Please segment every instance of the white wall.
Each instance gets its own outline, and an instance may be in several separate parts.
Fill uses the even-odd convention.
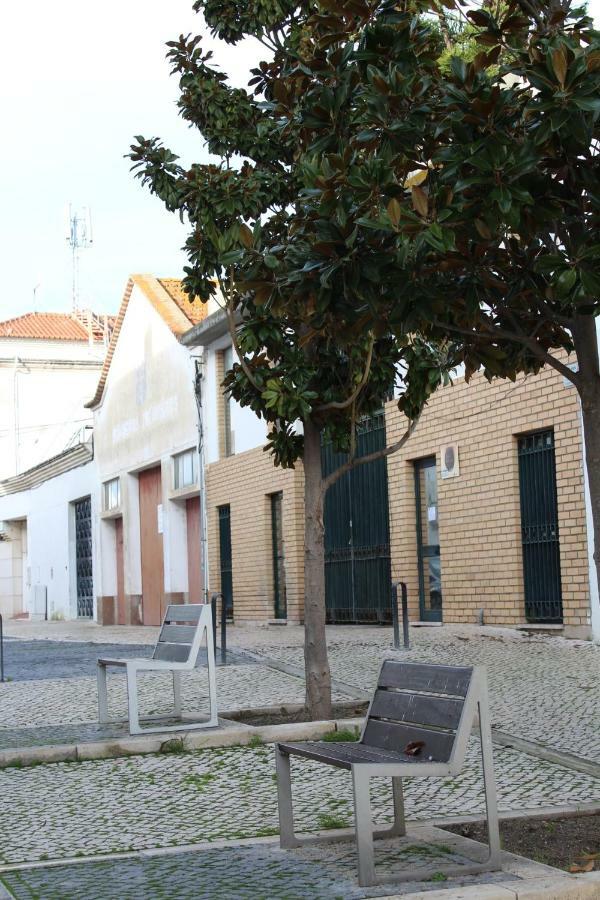
[[[592,639],[600,643],[600,594],[594,558],[594,549],[595,539],[589,491],[589,484],[586,467],[584,462],[584,478],[586,513],[586,520],[588,536],[588,556],[590,591],[591,617]],[[600,320],[596,319],[596,330],[599,347],[600,345]],[[597,539],[600,546],[600,535]]]
[[[118,476],[121,486],[121,508],[117,511],[123,518],[124,589],[126,594],[142,594],[141,571],[138,473],[143,470],[160,464],[162,471],[163,538],[165,571],[165,592],[187,591],[187,556],[185,508],[181,503],[183,497],[197,492],[197,487],[174,496],[172,455],[198,446],[197,409],[194,394],[194,370],[189,351],[181,344],[136,283],[131,295],[109,371],[102,401],[94,416],[94,446],[100,484]],[[116,592],[116,558],[114,550],[114,524],[104,516],[100,524],[100,552],[99,577],[95,587],[96,596],[113,596]]]
[[[0,497],[0,520],[8,522],[11,530],[19,524],[15,520],[26,520],[26,562],[21,561],[22,570],[26,572],[22,611],[31,611],[33,607],[33,592],[36,585],[47,586],[48,617],[75,618],[77,613],[74,531],[74,502],[88,495],[92,496],[92,510],[94,561],[94,581],[97,573],[95,554],[97,537],[98,494],[96,468],[93,461],[49,480],[29,490]],[[7,584],[0,578],[0,613],[9,616],[19,611],[14,599],[9,599]],[[0,561],[6,547],[11,545],[4,541],[0,545]]]
[[[211,463],[219,459],[219,419],[222,409],[222,389],[218,376],[218,356],[227,348],[231,346],[231,339],[227,336],[215,342],[206,348],[205,363],[205,375],[203,387],[203,409],[206,440],[206,462]],[[264,445],[267,439],[267,427],[265,421],[261,419],[248,407],[242,407],[235,401],[231,401],[230,409],[234,451],[237,454]],[[238,360],[234,352],[234,361]]]
[[[91,347],[85,342],[49,341],[0,338],[0,480],[28,470],[43,461],[61,453],[78,430],[92,423],[92,412],[83,407],[93,395],[99,378],[104,348],[101,344]]]

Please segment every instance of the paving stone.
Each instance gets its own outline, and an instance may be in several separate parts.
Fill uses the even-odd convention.
[[[45,900],[144,900],[150,898],[228,900],[357,900],[390,895],[390,885],[361,890],[356,883],[356,856],[353,843],[345,842],[289,851],[281,851],[277,845],[259,844],[148,857],[33,869],[3,875],[4,879],[16,900],[41,896]],[[415,880],[395,889],[404,894],[418,888],[433,891],[440,887],[440,878],[427,882],[418,882],[419,871],[432,866],[467,865],[472,859],[436,844],[408,838],[378,842],[376,856],[377,873],[384,876],[409,868],[415,873]],[[465,876],[448,884],[501,883],[514,877],[500,872],[482,876]]]
[[[41,860],[46,854],[53,859],[142,848],[168,847],[215,840],[275,835],[278,825],[273,747],[268,745],[254,748],[237,747],[112,759],[42,765],[31,768],[8,768],[0,771],[0,832],[3,836],[0,859],[4,864]],[[600,801],[600,779],[558,767],[505,747],[495,751],[500,809],[506,811]],[[350,774],[308,760],[294,759],[292,764],[297,830],[316,831],[332,816],[342,827],[352,823],[352,791]],[[432,817],[483,813],[484,803],[478,741],[471,740],[465,770],[457,779],[407,779],[405,784],[407,819],[421,821]],[[387,779],[374,779],[373,796],[375,821],[388,823],[391,810],[390,787]]]
[[[105,643],[46,640],[22,640],[8,639],[5,645],[5,676],[13,681],[33,681],[51,679],[74,678],[84,676],[96,676],[96,661],[99,656],[111,658],[134,658],[151,656],[152,647],[144,644]],[[229,663],[242,664],[250,662],[241,652],[231,651],[227,654]],[[206,665],[206,651],[202,648],[199,655],[199,665]],[[221,662],[221,655],[217,652],[216,661],[218,666]]]

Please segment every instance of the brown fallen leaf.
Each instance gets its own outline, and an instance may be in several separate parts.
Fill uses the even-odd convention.
[[[416,741],[412,742],[409,742],[404,749],[404,754],[411,756],[415,756],[420,755],[422,750],[425,745],[425,741]]]
[[[580,854],[578,858],[585,860],[600,860],[600,852],[595,852],[593,853],[584,853]]]
[[[575,863],[570,866],[568,871],[571,873],[584,873],[592,871],[594,867],[594,860],[588,860],[590,861],[580,864]]]

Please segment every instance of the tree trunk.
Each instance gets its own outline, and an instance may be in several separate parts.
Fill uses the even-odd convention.
[[[579,369],[579,382],[577,386],[581,399],[582,415],[584,432],[585,452],[594,535],[594,558],[598,582],[600,586],[600,371],[596,325],[594,318],[590,316],[582,316],[576,318],[572,331]]]
[[[305,523],[304,570],[305,596],[304,603],[306,700],[312,719],[326,719],[331,717],[331,678],[327,654],[326,631],[324,535],[320,429],[309,420],[304,422],[304,433]]]

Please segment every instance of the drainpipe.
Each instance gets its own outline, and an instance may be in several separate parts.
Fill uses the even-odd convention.
[[[205,364],[204,351],[198,356],[191,355],[194,363],[194,390],[197,408],[198,424],[198,461],[199,473],[198,477],[200,494],[199,500],[200,528],[201,578],[202,596],[205,603],[209,603],[209,568],[207,535],[208,531],[206,495],[205,444],[204,433],[203,398],[202,392]]]

